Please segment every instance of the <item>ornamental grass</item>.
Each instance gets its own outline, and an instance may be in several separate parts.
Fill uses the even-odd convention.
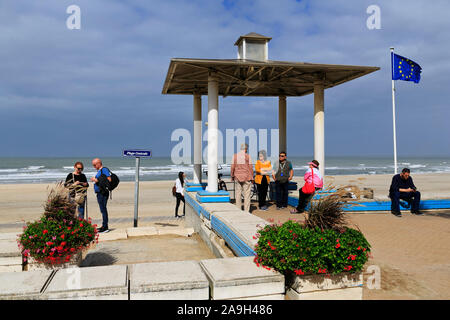
[[[59,265],[73,261],[73,258],[82,251],[98,241],[98,236],[96,225],[91,223],[91,219],[87,220],[77,218],[75,214],[76,206],[72,198],[69,197],[68,190],[64,187],[62,183],[58,183],[55,187],[50,190],[47,201],[44,206],[44,213],[38,221],[28,222],[24,228],[23,232],[18,239],[18,244],[25,262],[31,257],[37,262],[48,266],[55,265]]]
[[[360,230],[349,226],[343,210],[346,203],[339,195],[333,194],[314,201],[311,205],[304,223],[290,220],[282,224],[272,224],[260,229],[255,237],[259,240],[255,248],[256,254],[254,261],[257,265],[269,269],[273,269],[285,275],[289,275],[293,273],[297,275],[328,274],[337,274],[345,272],[351,273],[360,272],[370,257],[370,245]]]

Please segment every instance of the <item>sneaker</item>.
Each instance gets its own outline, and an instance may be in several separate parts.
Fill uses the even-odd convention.
[[[290,213],[293,214],[300,214],[304,212],[304,211],[291,210]]]
[[[392,211],[391,212],[392,214],[397,217],[402,217],[402,214],[400,212]]]
[[[98,229],[98,233],[108,233],[110,230],[108,228],[100,227],[102,228]]]
[[[416,211],[412,211],[411,213],[415,215],[422,215],[424,214],[420,211],[418,210]]]

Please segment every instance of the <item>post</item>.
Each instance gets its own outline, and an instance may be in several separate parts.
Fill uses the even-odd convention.
[[[214,72],[210,72],[208,79],[208,180],[207,191],[212,192],[218,192],[218,88],[218,81],[217,76]]]
[[[194,131],[194,162],[193,183],[201,183],[202,177],[202,128],[201,99],[201,95],[197,93],[194,93],[193,109]]]
[[[136,164],[135,183],[135,194],[134,213],[134,227],[137,227],[138,225],[138,211],[139,191],[139,175],[140,161],[140,157],[136,157]]]
[[[396,175],[398,171],[397,168],[397,155],[396,136],[396,120],[395,113],[396,115],[395,108],[395,80],[393,80],[393,74],[392,75],[392,102],[393,122],[393,136],[394,156],[394,172]],[[394,54],[394,48],[392,47],[390,48],[391,56],[391,71],[393,72],[394,60],[393,62]]]
[[[287,141],[286,137],[287,119],[286,97],[284,96],[279,96],[278,125],[279,123],[279,152],[283,151],[287,153]]]
[[[325,162],[324,129],[324,84],[322,80],[314,82],[314,158],[320,163],[319,170],[323,177],[324,176],[325,168]]]

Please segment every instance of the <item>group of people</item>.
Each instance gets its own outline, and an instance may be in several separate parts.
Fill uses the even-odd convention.
[[[98,230],[99,233],[109,233],[107,204],[109,196],[109,192],[106,188],[101,188],[101,180],[104,179],[111,181],[111,173],[109,169],[103,166],[101,159],[97,158],[92,160],[92,165],[97,171],[96,175],[89,180],[94,183],[94,189],[102,217],[102,226]],[[86,201],[87,195],[87,191],[89,184],[85,174],[83,173],[84,167],[83,162],[76,162],[74,166],[74,171],[68,174],[65,181],[65,186],[70,189],[70,196],[75,199],[78,207],[78,217],[84,220],[85,214]]]
[[[248,145],[244,143],[240,146],[240,151],[233,156],[231,167],[231,179],[235,184],[235,190],[236,206],[242,210],[242,197],[244,200],[244,211],[250,212],[251,190],[254,181],[257,187],[259,209],[264,211],[268,210],[266,199],[271,179],[274,181],[276,200],[276,210],[287,208],[288,202],[288,198],[289,182],[293,179],[294,172],[292,164],[287,158],[287,154],[283,151],[279,153],[279,159],[274,165],[268,160],[266,150],[261,150],[258,154],[258,158],[253,170],[253,165],[248,150]],[[397,217],[401,217],[400,208],[400,200],[402,199],[408,202],[411,206],[411,213],[418,215],[423,215],[419,210],[420,202],[420,193],[415,186],[410,175],[410,169],[404,168],[401,174],[398,174],[393,177],[389,192],[389,196],[391,199],[391,213]],[[313,160],[307,164],[309,167],[304,175],[305,186],[299,188],[299,200],[296,208],[290,211],[291,214],[300,214],[304,212],[309,202],[315,193],[323,188],[323,178],[319,169],[319,161]],[[178,219],[178,209],[181,201],[184,201],[184,184],[187,176],[181,171],[176,181],[176,201],[175,215]],[[305,192],[305,187],[308,183],[310,186],[309,191]],[[183,207],[183,217],[185,212]]]
[[[247,144],[242,144],[239,152],[233,156],[231,168],[231,180],[235,182],[236,207],[242,209],[242,196],[244,200],[244,211],[250,212],[251,188],[254,181],[257,186],[259,210],[268,210],[266,199],[271,179],[275,182],[276,204],[277,211],[287,207],[289,183],[293,179],[294,170],[291,162],[287,160],[287,154],[283,151],[279,153],[279,159],[273,167],[265,150],[260,150],[254,171]],[[400,208],[400,199],[406,200],[411,206],[411,213],[418,215],[423,215],[419,210],[420,202],[420,194],[413,182],[408,168],[404,168],[401,173],[393,177],[389,192],[391,200],[391,213],[397,217],[401,217]],[[111,182],[111,173],[109,169],[103,166],[101,159],[96,158],[92,160],[92,165],[97,171],[96,175],[89,180],[94,183],[94,189],[102,218],[102,225],[98,232],[103,233],[109,232],[107,206],[109,195],[109,190],[100,187],[100,179],[106,179]],[[84,166],[82,162],[75,162],[73,171],[67,175],[65,185],[71,190],[70,195],[77,200],[78,210],[78,217],[84,219],[85,213],[87,190],[89,186],[88,180],[83,172]],[[309,167],[304,176],[305,184],[312,184],[315,191],[306,193],[303,188],[299,188],[299,201],[295,210],[291,210],[291,214],[298,214],[303,213],[308,203],[316,191],[323,189],[323,178],[319,170],[319,163],[316,159],[308,163]],[[175,218],[185,217],[184,186],[186,182],[186,176],[185,172],[179,172],[175,185],[175,194],[176,199]],[[178,215],[178,208],[183,201],[183,215]]]
[[[259,209],[264,211],[268,209],[266,201],[268,189],[272,179],[275,184],[276,205],[277,211],[288,207],[288,197],[289,183],[292,179],[294,174],[292,163],[287,158],[287,154],[283,151],[279,153],[279,159],[273,166],[267,158],[267,154],[265,150],[259,151],[254,173],[250,155],[248,153],[248,144],[242,144],[239,152],[233,156],[231,167],[231,180],[235,182],[235,190],[236,206],[241,209],[243,196],[244,200],[244,211],[250,212],[250,206],[251,188],[254,181],[257,186]],[[304,178],[306,183],[313,183],[317,191],[323,187],[323,179],[318,169],[320,164],[316,159],[308,164],[309,168],[305,174]],[[307,204],[308,200],[313,194],[302,193],[300,189],[299,205],[293,214],[303,212]]]

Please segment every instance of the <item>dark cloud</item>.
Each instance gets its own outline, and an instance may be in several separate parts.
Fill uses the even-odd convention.
[[[273,37],[269,47],[269,58],[276,60],[379,66],[381,70],[364,78],[327,90],[325,95],[326,151],[329,155],[384,155],[392,153],[392,113],[389,46],[395,46],[397,52],[418,62],[423,68],[421,84],[397,82],[397,130],[399,155],[422,155],[448,154],[450,127],[446,123],[450,115],[448,104],[449,38],[448,1],[400,1],[380,2],[382,30],[368,30],[366,8],[375,1],[296,1],[292,0],[270,1],[172,1],[42,0],[34,1],[17,0],[0,2],[0,132],[0,156],[119,155],[124,147],[151,147],[156,155],[169,155],[174,143],[169,142],[172,129],[192,127],[192,97],[160,95],[170,60],[175,57],[208,58],[236,58],[234,42],[240,35],[253,31]],[[220,126],[222,130],[229,128],[277,128],[277,98],[228,98],[220,99]],[[309,155],[313,153],[313,96],[288,99],[288,141],[290,154]],[[73,4],[81,6],[82,30],[67,30],[66,25],[66,8]],[[207,98],[203,97],[203,119],[206,119]]]

